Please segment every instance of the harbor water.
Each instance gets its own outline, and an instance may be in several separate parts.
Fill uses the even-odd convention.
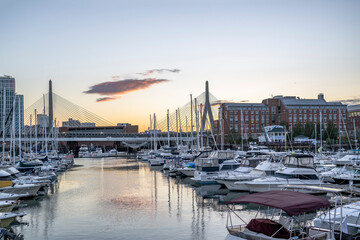
[[[27,206],[23,209],[28,214],[11,227],[15,232],[24,234],[24,240],[53,239],[162,239],[223,239],[227,236],[226,223],[227,212],[224,203],[229,195],[225,192],[219,196],[215,193],[222,191],[216,186],[192,187],[187,179],[172,178],[165,174],[158,168],[151,169],[147,162],[142,162],[135,159],[115,158],[103,158],[101,159],[75,159],[76,167],[60,175],[57,183],[49,189],[48,194],[36,200],[23,201]]]

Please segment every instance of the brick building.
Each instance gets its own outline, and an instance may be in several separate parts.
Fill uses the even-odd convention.
[[[239,135],[243,134],[245,139],[252,138],[256,138],[262,130],[262,127],[270,124],[269,111],[269,107],[262,103],[221,103],[219,110],[219,119],[224,119],[224,131],[225,139],[229,137],[229,133],[232,133],[232,135]],[[219,125],[216,129],[220,129]],[[217,132],[220,134],[220,131]]]
[[[359,138],[360,134],[360,104],[357,105],[349,105],[348,108],[348,116],[347,129],[350,135],[353,136],[354,136],[354,128],[355,126],[357,138]]]
[[[265,126],[278,125],[288,122],[290,130],[298,123],[305,125],[307,122],[314,123],[322,123],[325,129],[329,121],[334,123],[338,129],[345,130],[344,126],[347,122],[347,106],[339,102],[327,102],[324,98],[324,94],[319,94],[317,99],[300,99],[299,97],[289,96],[276,96],[272,98],[265,99],[260,103],[224,103],[220,105],[219,112],[219,119],[222,119],[224,123],[224,131],[225,139],[229,139],[230,135],[240,136],[243,135],[244,139],[250,138],[257,139],[257,137],[261,135]],[[216,133],[220,135],[220,120],[216,123]]]
[[[305,124],[308,122],[313,123],[322,123],[325,129],[327,124],[330,121],[334,123],[338,129],[345,130],[344,126],[347,122],[347,105],[343,104],[340,102],[327,102],[324,98],[324,94],[319,94],[317,99],[300,99],[299,97],[291,96],[275,96],[275,97],[263,100],[262,102],[269,107],[270,115],[270,125],[280,124],[284,122],[290,123],[289,124],[290,129],[298,123]]]

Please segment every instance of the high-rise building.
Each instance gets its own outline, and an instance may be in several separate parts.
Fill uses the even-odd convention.
[[[15,92],[15,80],[13,77],[4,75],[6,76],[0,76],[0,128],[2,132],[5,128],[5,133],[10,136],[10,131],[12,123],[13,115],[13,110],[15,115],[15,133],[18,134],[19,124],[19,113],[20,115],[20,127],[22,132],[24,128],[24,100],[23,95],[17,95]],[[3,123],[6,126],[3,130]],[[14,106],[15,103],[15,108]]]

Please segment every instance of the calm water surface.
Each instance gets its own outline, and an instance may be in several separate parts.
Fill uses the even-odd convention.
[[[190,186],[188,179],[177,179],[169,177],[158,169],[151,169],[147,163],[139,162],[134,159],[112,158],[102,159],[75,159],[75,164],[80,165],[59,176],[58,183],[51,188],[47,196],[37,200],[25,201],[28,206],[23,209],[27,214],[20,222],[12,227],[15,232],[21,232],[26,240],[39,239],[224,239],[227,234],[226,226],[226,208],[222,202],[235,196],[222,189],[218,190],[212,186],[197,188]]]

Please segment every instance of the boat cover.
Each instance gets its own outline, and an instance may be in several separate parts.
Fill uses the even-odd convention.
[[[273,221],[269,219],[252,219],[248,224],[246,227],[250,230],[255,232],[264,234],[271,237],[272,236],[276,238],[289,239],[291,234],[290,235],[290,231],[285,228],[279,223]]]
[[[330,208],[330,202],[326,199],[312,195],[304,193],[285,190],[273,190],[275,191],[270,191],[252,194],[241,196],[232,200],[227,202],[226,204],[252,203],[275,208],[281,209],[286,212],[289,216],[293,216],[323,208]]]

